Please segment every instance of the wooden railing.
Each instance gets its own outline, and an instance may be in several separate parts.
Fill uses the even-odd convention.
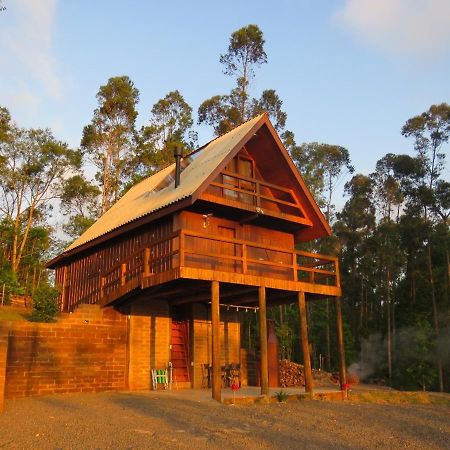
[[[98,288],[70,303],[70,309],[81,303],[110,302],[132,290],[140,287],[143,279],[182,267],[235,273],[244,275],[255,276],[320,285],[340,287],[339,269],[337,258],[325,255],[295,250],[291,251],[280,247],[186,230],[181,230],[151,242],[145,248],[137,250],[98,276]]]
[[[340,282],[337,258],[325,255],[296,250],[292,251],[279,247],[247,241],[205,234],[192,231],[182,230],[180,236],[180,262],[181,266],[201,268],[252,275],[256,275],[293,281],[301,281],[313,284],[320,284],[340,287]]]
[[[291,189],[253,178],[248,177],[228,171],[222,171],[222,183],[216,180],[210,183],[206,191],[207,195],[217,196],[229,200],[254,206],[257,208],[294,215],[298,215],[304,218],[304,213],[300,204]]]

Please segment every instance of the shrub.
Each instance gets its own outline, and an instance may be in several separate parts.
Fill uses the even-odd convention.
[[[54,321],[59,309],[58,302],[59,291],[57,289],[47,285],[44,285],[37,288],[33,297],[33,310],[31,316],[31,320],[38,322],[50,322]]]
[[[277,398],[278,402],[286,402],[288,398],[288,393],[282,390],[279,391],[275,393],[275,397]]]

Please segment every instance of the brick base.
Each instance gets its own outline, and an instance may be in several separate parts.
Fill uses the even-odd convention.
[[[5,398],[11,398],[69,392],[87,392],[124,389],[126,385],[127,354],[126,356],[127,330],[126,316],[110,308],[103,309],[95,305],[81,305],[74,314],[64,314],[57,323],[49,324],[22,322],[9,322],[9,340],[6,369]]]

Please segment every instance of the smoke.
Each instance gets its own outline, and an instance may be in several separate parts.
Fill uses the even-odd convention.
[[[371,335],[367,338],[362,339],[361,344],[361,348],[359,362],[356,362],[350,365],[348,369],[349,374],[357,375],[360,380],[366,380],[374,374],[380,372],[386,365],[386,348],[385,341],[381,333],[378,332]]]
[[[447,367],[450,363],[450,328],[442,329],[439,336],[435,342],[434,333],[429,323],[425,322],[413,327],[404,327],[397,329],[395,335],[392,336],[392,366],[394,370],[414,372],[418,375],[427,366],[431,368],[435,366],[437,355],[441,358],[443,365]],[[388,347],[387,336],[377,332],[362,340],[359,360],[350,365],[347,372],[358,376],[360,380],[367,380],[374,376],[386,376],[388,364]]]

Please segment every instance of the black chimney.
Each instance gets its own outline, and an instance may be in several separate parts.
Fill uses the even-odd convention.
[[[180,184],[181,165],[180,163],[181,161],[182,151],[181,147],[175,145],[174,150],[174,155],[176,164],[175,171],[175,188],[177,188]]]

